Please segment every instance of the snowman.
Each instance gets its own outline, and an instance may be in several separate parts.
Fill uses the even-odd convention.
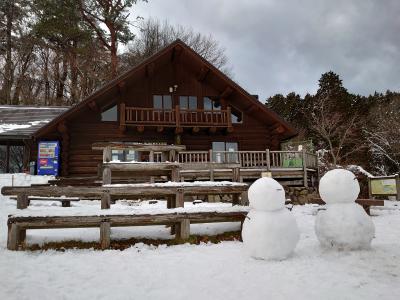
[[[244,222],[242,232],[242,237],[245,250],[250,256],[259,259],[283,259],[289,256],[293,251],[299,240],[299,232],[295,218],[290,213],[285,206],[285,192],[282,186],[275,180],[271,178],[264,177],[255,181],[249,188],[248,195],[251,209]]]
[[[322,210],[318,213],[315,224],[315,231],[318,239],[322,247],[343,250],[369,249],[376,230],[371,219],[360,205],[354,202],[357,198],[360,191],[360,187],[356,177],[352,172],[341,169],[335,169],[328,172],[321,178],[319,186],[319,192],[322,199],[326,204],[326,210]]]

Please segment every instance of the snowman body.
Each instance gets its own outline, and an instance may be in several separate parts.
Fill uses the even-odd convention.
[[[375,228],[371,219],[360,205],[354,202],[356,200],[360,190],[358,182],[354,174],[349,171],[341,169],[336,169],[328,172],[320,179],[320,194],[326,205],[326,210],[323,210],[318,213],[315,224],[315,231],[318,239],[322,247],[327,248],[333,248],[343,250],[349,250],[368,249],[375,234]]]
[[[287,257],[292,253],[298,242],[299,238],[299,230],[295,219],[285,207],[285,193],[283,188],[278,182],[271,178],[259,178],[250,188],[248,194],[251,209],[244,222],[242,232],[242,237],[245,250],[249,256],[259,259],[283,259]]]

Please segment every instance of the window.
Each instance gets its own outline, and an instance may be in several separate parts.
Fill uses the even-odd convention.
[[[238,161],[238,143],[236,142],[213,142],[212,144],[213,156],[213,161],[219,163],[237,163]]]
[[[213,100],[208,97],[204,97],[203,100],[204,110],[221,110],[221,106],[219,102]]]
[[[172,109],[172,100],[171,95],[153,95],[153,108],[158,109]]]
[[[102,112],[101,117],[101,121],[118,121],[118,112],[117,105],[112,106],[114,107],[109,108],[109,109]]]
[[[129,161],[139,161],[139,152],[132,150],[118,150],[114,149],[113,151],[112,149],[112,160],[115,161],[120,161],[124,162]]]
[[[196,110],[197,108],[197,97],[195,96],[180,96],[179,99],[180,103],[180,107],[181,109]]]

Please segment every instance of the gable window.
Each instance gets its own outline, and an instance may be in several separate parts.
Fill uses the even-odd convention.
[[[115,105],[110,108],[106,110],[101,113],[101,121],[118,121],[118,110],[117,105]]]
[[[204,97],[203,100],[204,110],[221,110],[221,106],[219,102],[215,101],[208,97]]]
[[[197,108],[197,97],[195,96],[180,96],[179,98],[180,108],[183,109],[192,110],[196,110]]]
[[[158,109],[164,109],[164,110],[168,109],[172,109],[172,100],[171,95],[153,95],[153,108]]]
[[[219,163],[237,163],[238,161],[238,143],[236,142],[212,142],[213,157],[213,161]]]

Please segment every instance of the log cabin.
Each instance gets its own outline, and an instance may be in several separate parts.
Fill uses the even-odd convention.
[[[95,176],[98,172],[98,167],[102,160],[102,152],[91,148],[94,143],[105,142],[134,142],[139,143],[184,145],[187,151],[178,156],[179,162],[202,163],[206,154],[205,161],[222,162],[240,161],[242,167],[255,169],[258,178],[263,170],[270,171],[278,178],[281,174],[276,169],[285,169],[285,177],[291,177],[295,168],[301,178],[307,178],[306,171],[314,172],[316,168],[315,157],[308,153],[293,153],[296,157],[300,154],[303,163],[291,169],[287,159],[293,154],[280,152],[280,143],[295,136],[297,132],[293,127],[259,101],[255,96],[249,93],[179,39],[172,43],[147,59],[105,85],[76,105],[64,111],[32,134],[32,143],[29,160],[37,160],[37,142],[59,140],[61,147],[61,159],[60,174],[65,177]],[[112,156],[120,160],[148,160],[148,156],[142,153],[115,150]],[[301,185],[307,185],[309,179],[305,179]],[[306,168],[305,161],[311,162]]]

